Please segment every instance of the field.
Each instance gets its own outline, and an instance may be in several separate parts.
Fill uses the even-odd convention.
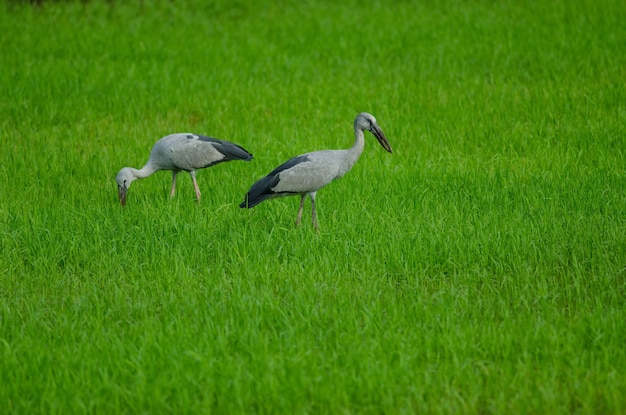
[[[126,413],[401,413],[626,414],[626,3],[621,0],[439,1],[152,1],[136,2],[45,2],[39,7],[11,0],[0,4],[0,412],[9,414]],[[354,117],[363,110],[374,114],[395,151],[390,155],[366,132],[366,148],[353,170],[317,193],[319,235],[311,225],[311,206],[307,201],[302,226],[294,226],[299,197],[272,200],[249,210],[237,207],[251,184],[288,158],[308,151],[352,146]],[[125,209],[118,203],[115,175],[124,166],[142,167],[155,140],[172,132],[192,132],[234,141],[254,153],[254,161],[226,163],[197,172],[203,199],[196,204],[189,174],[180,174],[177,197],[169,199],[170,172],[161,172],[132,184]]]

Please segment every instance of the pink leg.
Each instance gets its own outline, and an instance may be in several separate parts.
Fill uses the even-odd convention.
[[[313,225],[318,234],[319,233],[319,229],[317,220],[316,215],[316,207],[315,202],[316,192],[313,192],[309,194],[309,195],[311,199],[312,207],[312,219]]]
[[[201,193],[198,185],[196,180],[195,171],[191,171],[188,173],[190,173],[194,187],[196,195],[196,200],[199,201],[201,197]]]
[[[175,196],[176,182],[178,171],[173,171],[172,184],[170,195],[171,199],[172,198]]]
[[[302,214],[303,210],[304,203],[306,196],[306,194],[301,196],[301,200],[297,217],[296,222],[296,226],[300,225],[301,221]]]

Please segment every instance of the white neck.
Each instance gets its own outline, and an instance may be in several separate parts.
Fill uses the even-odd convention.
[[[154,172],[158,170],[150,163],[147,163],[145,166],[140,169],[130,168],[133,174],[136,179],[142,179],[147,177],[154,173]]]
[[[355,141],[353,146],[348,150],[348,156],[347,160],[349,164],[348,169],[350,169],[356,162],[360,156],[363,151],[364,147],[364,134],[363,130],[355,126]]]

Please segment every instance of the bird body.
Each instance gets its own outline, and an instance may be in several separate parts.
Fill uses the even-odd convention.
[[[364,130],[370,131],[388,152],[393,152],[384,134],[371,114],[361,112],[356,118],[354,123],[355,139],[354,145],[348,149],[315,151],[297,156],[287,161],[253,184],[240,206],[242,208],[251,208],[268,199],[292,195],[301,195],[301,201],[296,224],[300,223],[305,196],[310,195],[312,205],[313,225],[317,230],[318,226],[316,218],[315,203],[316,192],[323,187],[346,174],[354,165],[364,149]]]
[[[121,205],[126,205],[126,195],[131,183],[135,180],[147,177],[157,171],[170,169],[173,173],[172,187],[170,195],[174,197],[177,173],[181,171],[187,171],[192,178],[197,199],[200,200],[201,194],[195,176],[196,170],[209,167],[219,163],[234,160],[241,160],[250,161],[253,157],[248,151],[233,143],[223,140],[190,133],[175,133],[162,138],[155,143],[151,151],[149,159],[142,169],[128,167],[122,168],[116,177]]]

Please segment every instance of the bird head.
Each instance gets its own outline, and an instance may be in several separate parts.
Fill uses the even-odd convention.
[[[362,112],[356,117],[355,122],[355,128],[357,128],[365,131],[366,130],[373,134],[384,149],[392,154],[392,149],[385,135],[382,130],[378,125],[376,120],[374,116],[366,112]]]
[[[135,180],[135,176],[131,168],[125,167],[117,174],[116,179],[117,184],[118,188],[118,194],[121,205],[124,206],[126,205],[126,200],[127,192],[129,188],[131,183]]]

